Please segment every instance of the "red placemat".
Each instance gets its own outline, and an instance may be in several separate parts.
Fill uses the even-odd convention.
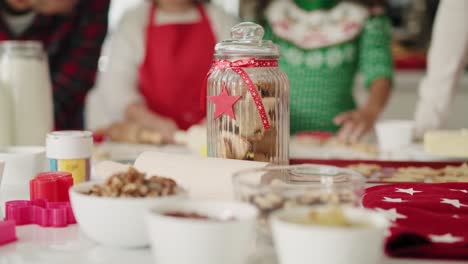
[[[386,214],[389,219],[393,221],[389,237],[386,244],[386,251],[388,255],[396,257],[422,258],[437,259],[468,260],[468,183],[415,184],[396,184],[375,186],[367,189],[362,204],[367,208],[375,209]]]

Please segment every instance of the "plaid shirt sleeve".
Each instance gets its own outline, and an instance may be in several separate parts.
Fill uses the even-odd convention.
[[[54,102],[54,106],[56,129],[82,129],[84,124],[83,115],[84,104],[87,93],[94,85],[98,62],[100,55],[101,47],[107,32],[108,15],[108,11],[110,0],[81,0],[75,11],[75,22],[71,24],[63,23],[60,31],[55,33],[57,40],[61,42],[55,55],[50,58],[51,74],[53,86]],[[65,40],[61,39],[61,31],[67,36]],[[50,43],[53,47],[54,39],[50,39]]]

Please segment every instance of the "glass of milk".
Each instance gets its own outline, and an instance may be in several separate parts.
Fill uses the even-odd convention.
[[[11,126],[10,133],[11,141],[11,145],[44,145],[46,134],[51,131],[53,127],[52,88],[50,77],[47,54],[45,52],[41,43],[34,41],[4,41],[0,43],[0,86],[2,90],[0,93],[0,100],[9,101],[9,113],[5,112],[10,116],[10,122],[0,124],[2,127]],[[7,129],[1,129],[0,132],[6,130]]]

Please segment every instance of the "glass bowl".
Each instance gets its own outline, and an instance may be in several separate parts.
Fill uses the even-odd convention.
[[[360,206],[365,184],[365,178],[360,174],[351,170],[331,166],[317,165],[294,165],[292,166],[269,166],[264,168],[239,171],[233,175],[233,182],[235,195],[236,199],[250,203],[256,206],[260,210],[259,220],[259,224],[267,227],[269,214],[279,209],[295,207],[325,205],[337,205]]]

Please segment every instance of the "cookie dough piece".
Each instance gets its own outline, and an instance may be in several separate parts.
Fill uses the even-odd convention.
[[[164,143],[161,135],[157,132],[144,128],[142,126],[132,123],[123,122],[119,123],[115,123],[105,130],[105,133],[114,141],[118,142],[122,142],[134,144],[154,144],[158,145]]]
[[[429,167],[409,167],[405,168],[399,168],[396,173],[400,173],[408,175],[422,175],[430,177],[440,175],[441,173],[439,170],[433,169]]]
[[[351,149],[352,149],[357,152],[367,154],[371,156],[376,157],[380,154],[379,153],[378,147],[372,144],[365,143],[361,142],[362,143],[356,143],[350,144]]]
[[[381,181],[382,182],[415,182],[415,180],[410,176],[412,175],[403,176],[405,175],[397,175],[399,176],[394,176],[382,178]]]
[[[457,182],[463,182],[467,179],[463,177],[453,176],[433,176],[435,177],[431,177],[432,182],[436,183],[440,183]]]
[[[122,122],[120,123],[115,123],[110,126],[105,130],[107,135],[109,136],[112,141],[119,142],[134,143],[138,143],[138,136],[140,132],[140,127],[134,124],[126,123]]]
[[[422,174],[417,174],[401,172],[395,172],[391,177],[397,178],[408,179],[412,182],[423,182],[427,179],[429,179],[434,176]]]
[[[358,153],[360,153],[368,155],[372,157],[377,157],[379,153],[377,145],[366,143],[367,142],[348,143],[335,137],[334,137],[325,141],[323,145],[329,147],[347,148]]]
[[[362,164],[351,165],[347,167],[347,168],[355,171],[361,173],[364,177],[369,178],[374,174],[374,173],[379,172],[383,169],[381,166],[374,164],[366,164],[360,163]]]
[[[459,178],[459,182],[468,182],[468,176],[462,176],[460,177]]]
[[[468,176],[468,164],[466,163],[465,163],[460,166],[447,166],[443,169],[441,170],[443,175],[448,176]]]

